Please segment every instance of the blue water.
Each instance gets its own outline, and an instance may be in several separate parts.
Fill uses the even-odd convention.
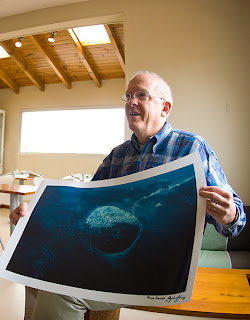
[[[34,278],[60,284],[101,291],[133,294],[154,295],[178,293],[185,291],[190,264],[193,245],[196,216],[197,194],[194,169],[192,165],[151,178],[122,185],[102,188],[79,188],[59,186],[47,186],[33,211],[25,230],[9,263],[7,269],[14,272]]]

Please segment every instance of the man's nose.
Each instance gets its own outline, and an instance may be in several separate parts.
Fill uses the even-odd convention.
[[[132,106],[139,104],[138,103],[138,101],[136,97],[135,98],[135,94],[134,93],[131,97],[131,98],[128,102],[129,105]]]

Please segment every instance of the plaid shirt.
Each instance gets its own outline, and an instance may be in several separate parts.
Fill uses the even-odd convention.
[[[111,153],[106,157],[98,169],[92,180],[100,180],[120,177],[158,166],[162,164],[167,163],[199,150],[199,152],[203,165],[208,186],[217,186],[232,192],[239,215],[237,222],[233,224],[225,225],[221,225],[212,217],[206,213],[206,219],[205,223],[212,223],[218,232],[227,237],[236,236],[242,229],[246,222],[246,218],[243,207],[243,204],[240,198],[234,191],[228,183],[224,173],[222,170],[212,149],[202,137],[191,133],[172,128],[167,121],[162,130],[157,134],[149,139],[141,151],[137,137],[133,133],[131,140],[127,141],[113,149]]]

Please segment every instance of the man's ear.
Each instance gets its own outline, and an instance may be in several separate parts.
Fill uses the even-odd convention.
[[[164,117],[168,117],[170,113],[171,109],[171,107],[172,107],[170,102],[164,100],[163,104],[162,115]]]

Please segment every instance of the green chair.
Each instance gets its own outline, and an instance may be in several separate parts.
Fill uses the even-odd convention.
[[[228,238],[224,237],[218,233],[215,229],[213,225],[207,224],[203,237],[202,242],[201,249],[198,262],[198,267],[225,268],[232,268],[230,256],[227,250],[227,246]]]

